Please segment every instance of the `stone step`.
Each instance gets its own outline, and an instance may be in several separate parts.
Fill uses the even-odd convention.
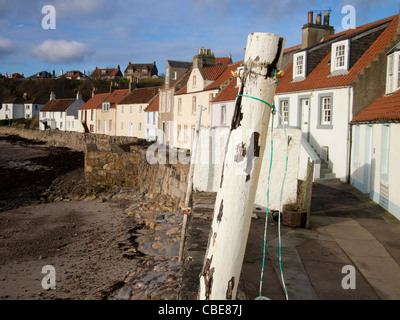
[[[332,173],[332,169],[328,168],[321,168],[320,171],[321,174]]]
[[[315,182],[319,183],[330,182],[340,182],[340,179],[338,178],[318,178],[320,179],[315,179]]]
[[[329,172],[331,173],[321,173],[320,176],[321,179],[328,178],[336,178],[336,173],[335,173]]]
[[[327,163],[323,161],[321,161],[320,167],[321,169],[325,169],[328,168],[328,163]]]

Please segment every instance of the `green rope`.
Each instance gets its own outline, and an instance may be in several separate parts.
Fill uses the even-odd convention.
[[[269,201],[270,179],[272,169],[273,153],[273,130],[274,118],[272,118],[271,129],[271,155],[269,171],[268,177],[267,200],[266,218],[264,230],[263,256],[261,273],[260,282],[259,294],[261,299],[262,293],[262,288],[264,271],[265,265],[266,249],[267,237],[266,239],[267,232],[269,209]],[[279,245],[279,264],[282,284],[287,301],[288,299],[288,295],[283,275],[282,262],[281,238],[280,223],[280,213],[278,216],[278,223]],[[280,195],[280,208],[282,208],[282,202],[284,185],[286,178],[288,162],[288,144],[286,144],[286,159],[284,175],[281,188]],[[242,94],[235,97],[244,97],[253,99],[262,102],[270,107],[273,115],[277,114],[274,102],[272,105],[265,101],[261,99],[247,95]],[[276,80],[276,85],[278,85],[279,81],[276,76],[278,70],[275,70],[274,77]],[[282,121],[283,126],[285,135],[287,138],[286,128]],[[279,112],[278,115],[282,118]]]

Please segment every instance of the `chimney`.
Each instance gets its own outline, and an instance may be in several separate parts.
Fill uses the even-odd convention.
[[[132,92],[132,78],[129,83],[129,92]]]
[[[308,17],[307,24],[303,25],[302,32],[302,49],[308,48],[317,44],[326,36],[334,34],[335,31],[333,27],[329,25],[330,15],[329,11],[324,13],[324,22],[322,25],[322,15],[323,14],[319,13],[316,18],[316,22],[314,24],[313,17],[313,11],[308,11]]]
[[[76,98],[78,100],[82,100],[82,96],[78,90]]]
[[[52,91],[50,94],[50,98],[51,102],[52,100],[56,100],[56,97],[54,92]]]
[[[60,74],[62,77],[63,73],[63,69],[61,69]]]
[[[193,68],[198,68],[200,69],[204,67],[204,65],[214,65],[215,63],[215,57],[213,53],[212,54],[211,49],[198,48],[198,54],[194,56],[193,61]]]
[[[26,91],[23,95],[23,99],[25,100],[28,100],[28,94]]]
[[[92,92],[92,97],[96,96],[95,95],[96,89],[97,88],[93,87]]]

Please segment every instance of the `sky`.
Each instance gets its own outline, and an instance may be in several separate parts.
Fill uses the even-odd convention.
[[[355,10],[355,25],[357,26],[398,14],[400,7],[399,0],[204,0],[0,0],[0,74],[20,73],[27,77],[43,70],[51,72],[55,70],[56,75],[60,75],[61,71],[78,70],[89,73],[97,67],[102,68],[120,66],[123,73],[130,60],[133,63],[151,63],[155,61],[160,75],[164,73],[167,60],[191,61],[200,48],[210,49],[218,57],[227,57],[230,53],[234,62],[243,60],[248,34],[255,32],[264,32],[273,33],[285,38],[287,48],[301,43],[302,27],[307,21],[307,12],[311,10],[331,10],[330,25],[334,27],[336,32],[344,31],[342,20],[350,13],[342,13],[343,6],[352,5]],[[55,19],[50,19],[49,11],[42,9],[49,5],[55,8]],[[51,28],[42,28],[52,22],[56,22]]]

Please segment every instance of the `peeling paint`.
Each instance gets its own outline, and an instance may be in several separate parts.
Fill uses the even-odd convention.
[[[227,289],[226,294],[226,299],[228,300],[232,300],[234,286],[235,284],[235,278],[233,277],[229,280]]]
[[[253,161],[255,157],[259,157],[260,155],[260,145],[259,147],[260,134],[257,132],[253,132],[250,138],[250,140],[248,144],[247,153],[247,162],[245,171],[247,175],[246,176],[246,181],[247,183],[250,179],[250,175],[253,169]]]
[[[208,300],[209,300],[212,288],[213,278],[213,274],[215,270],[215,267],[211,268],[211,264],[213,256],[210,257],[212,258],[207,258],[206,262],[205,262],[203,270],[201,276],[203,276],[204,280],[205,290],[205,299]]]
[[[224,208],[223,204],[223,200],[222,199],[220,204],[219,211],[217,218],[217,221],[220,222],[221,222],[223,214],[223,208]]]

